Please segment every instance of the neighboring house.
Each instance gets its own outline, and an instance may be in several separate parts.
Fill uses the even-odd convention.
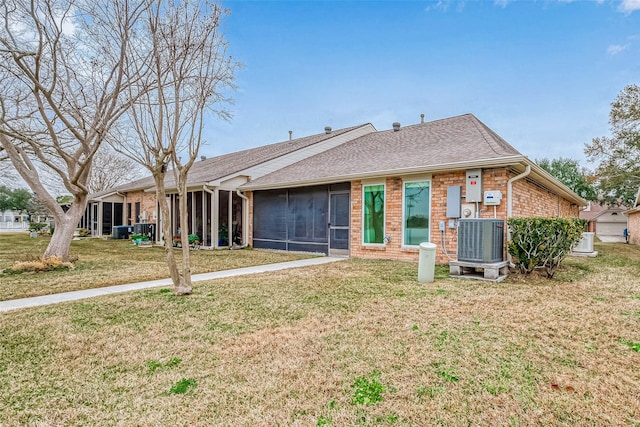
[[[627,217],[623,214],[628,208],[624,206],[615,206],[601,205],[595,202],[590,201],[584,209],[580,211],[580,218],[587,220],[587,232],[594,232],[596,237],[605,242],[618,242],[625,241],[624,235],[624,231],[627,227]]]
[[[376,132],[371,123],[357,126],[336,130],[326,127],[323,133],[223,155],[199,161],[193,164],[188,176],[188,208],[190,213],[189,234],[197,234],[206,246],[217,247],[248,243],[249,204],[247,198],[238,189],[240,185],[286,166],[322,152],[371,132]],[[113,226],[132,225],[140,223],[160,225],[159,211],[155,194],[155,185],[152,177],[147,177],[113,189],[90,195],[90,200],[80,226],[91,230],[93,236],[111,235]],[[170,204],[172,229],[176,236],[179,231],[178,197],[173,174],[169,170],[165,183]],[[161,236],[155,235],[159,241]]]
[[[240,189],[249,197],[252,220],[249,241],[257,248],[312,251],[363,257],[417,260],[420,242],[429,241],[438,245],[437,262],[443,263],[456,258],[458,218],[499,218],[535,216],[556,217],[576,217],[587,202],[523,155],[471,114],[402,127],[395,122],[392,130],[370,133],[241,185]]]
[[[0,228],[10,230],[25,230],[29,228],[29,215],[20,213],[16,211],[11,211],[0,211]]]
[[[640,245],[640,188],[634,202],[630,209],[629,209],[623,213],[627,218],[628,242],[633,244]]]

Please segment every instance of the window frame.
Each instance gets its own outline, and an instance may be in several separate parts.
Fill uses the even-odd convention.
[[[361,241],[363,246],[370,246],[383,247],[386,245],[384,241],[384,236],[386,236],[386,223],[387,207],[386,188],[387,190],[386,182],[382,181],[374,181],[370,182],[362,183],[362,212],[361,216],[362,226]],[[379,243],[375,242],[365,242],[365,237],[367,228],[366,227],[365,217],[366,213],[365,204],[365,191],[367,187],[373,187],[376,186],[382,186],[383,196],[383,228],[382,232],[383,238],[382,242]]]
[[[401,229],[402,247],[409,248],[418,248],[420,244],[409,244],[405,243],[406,229],[406,184],[417,183],[428,183],[429,189],[428,200],[429,204],[428,209],[428,218],[429,224],[427,228],[428,230],[428,238],[427,242],[431,242],[432,220],[432,195],[433,185],[431,177],[423,177],[417,178],[410,179],[403,179],[402,186],[402,215],[401,219],[402,225]]]

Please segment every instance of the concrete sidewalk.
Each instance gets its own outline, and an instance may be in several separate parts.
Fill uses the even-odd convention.
[[[76,291],[19,299],[4,301],[0,301],[0,312],[5,312],[18,309],[52,304],[83,299],[112,294],[157,287],[163,287],[172,285],[171,278],[157,280]],[[318,265],[344,260],[346,258],[328,257],[320,257],[307,259],[228,270],[206,273],[192,275],[192,282],[209,280],[275,271],[286,269]]]

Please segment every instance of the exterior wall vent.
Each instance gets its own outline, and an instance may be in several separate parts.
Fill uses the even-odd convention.
[[[503,261],[504,220],[494,219],[460,219],[458,230],[458,261],[485,263],[493,263]]]

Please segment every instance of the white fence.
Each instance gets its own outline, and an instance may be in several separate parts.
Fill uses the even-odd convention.
[[[0,221],[0,230],[5,231],[21,231],[28,230],[29,228],[29,223],[27,222],[22,222],[4,221]]]

